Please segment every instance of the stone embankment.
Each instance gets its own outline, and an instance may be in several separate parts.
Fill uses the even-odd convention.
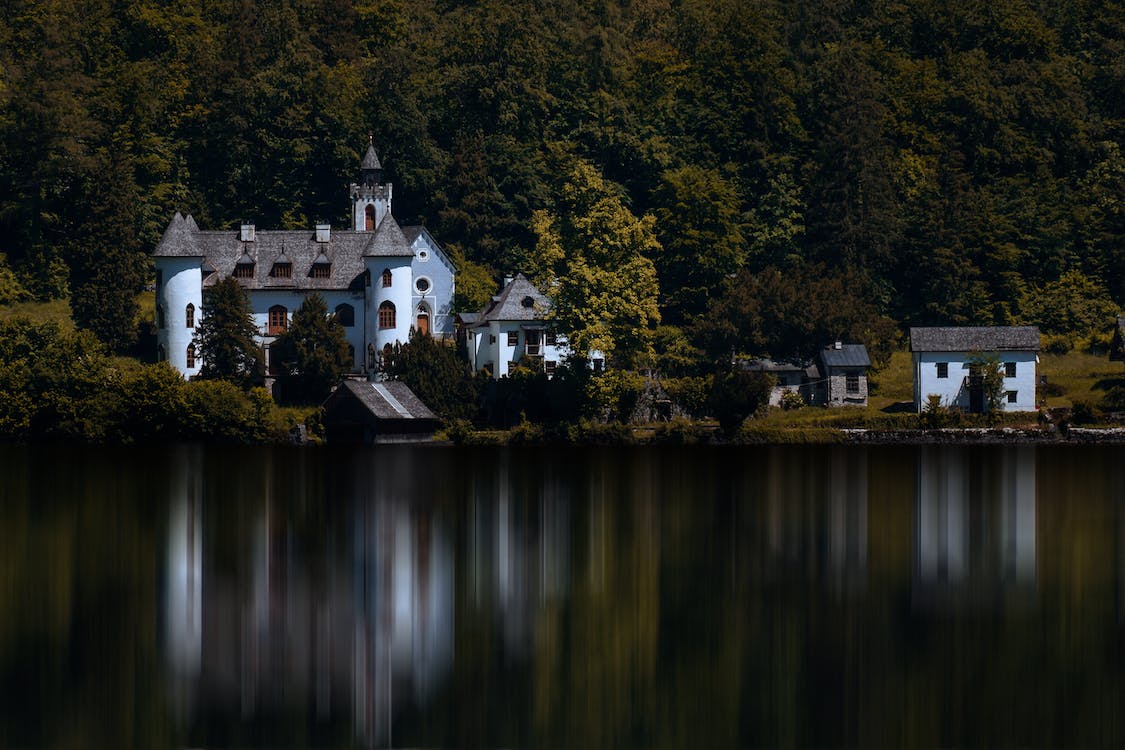
[[[1038,444],[1062,444],[1125,443],[1125,428],[1071,428],[1064,430],[1055,430],[1008,428],[953,428],[906,430],[841,429],[847,442],[869,444]]]

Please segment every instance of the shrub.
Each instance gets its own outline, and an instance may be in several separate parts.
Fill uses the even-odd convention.
[[[780,405],[782,409],[787,411],[801,408],[806,405],[804,400],[798,391],[787,389],[781,393]]]
[[[1070,420],[1071,423],[1076,425],[1091,424],[1096,420],[1097,413],[1094,407],[1089,401],[1083,400],[1076,400],[1072,406]]]
[[[1116,412],[1125,411],[1125,385],[1119,385],[1109,389],[1103,397],[1100,403],[1100,407],[1103,412]]]

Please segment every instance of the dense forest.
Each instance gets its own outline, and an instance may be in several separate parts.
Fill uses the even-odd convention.
[[[0,254],[0,299],[70,297],[74,318],[120,350],[134,338],[135,294],[151,277],[149,254],[175,210],[192,213],[202,227],[229,227],[244,219],[269,228],[309,227],[316,221],[347,222],[347,191],[371,132],[395,189],[395,214],[402,223],[425,223],[460,263],[460,303],[471,310],[492,292],[500,275],[517,269],[558,284],[558,292],[599,319],[589,338],[634,365],[655,353],[668,366],[739,350],[798,355],[836,335],[866,341],[879,354],[890,350],[905,325],[1035,323],[1050,335],[1095,334],[1125,302],[1125,4],[1111,0],[872,0],[604,0],[585,2],[410,0],[5,0],[0,35]]]

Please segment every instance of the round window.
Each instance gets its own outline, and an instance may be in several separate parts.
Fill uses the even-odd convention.
[[[425,277],[419,277],[415,282],[415,287],[418,292],[423,294],[429,291],[431,287],[431,283],[429,279]]]
[[[420,261],[427,261],[429,257],[429,254],[427,250],[418,250],[417,256]]]

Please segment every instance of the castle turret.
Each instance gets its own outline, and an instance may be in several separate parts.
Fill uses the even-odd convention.
[[[373,231],[378,228],[384,217],[391,213],[392,184],[384,180],[383,169],[373,144],[373,138],[369,135],[369,145],[360,167],[360,183],[351,185],[350,193],[353,203],[354,227],[356,231]]]

